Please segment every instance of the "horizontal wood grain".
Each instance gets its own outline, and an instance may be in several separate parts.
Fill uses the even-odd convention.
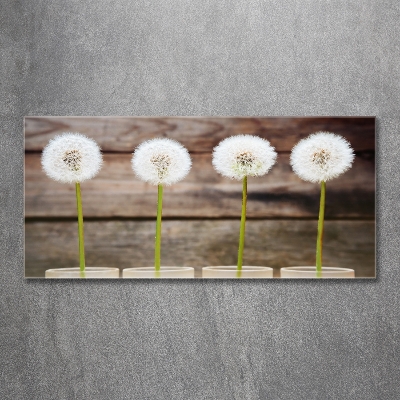
[[[267,138],[278,151],[290,151],[298,141],[311,133],[319,131],[329,131],[342,135],[348,139],[356,151],[369,151],[375,149],[375,118],[371,117],[25,117],[25,149],[29,151],[40,151],[54,135],[69,131],[83,133],[96,140],[104,151],[111,152],[132,152],[135,147],[143,141],[156,137],[169,137],[180,141],[192,152],[210,152],[217,143],[228,136],[242,133],[258,135]]]
[[[152,217],[156,214],[157,187],[139,181],[133,174],[130,162],[131,156],[127,154],[106,154],[104,167],[98,176],[82,184],[83,208],[85,217]],[[193,159],[193,168],[186,179],[165,189],[164,194],[163,214],[167,217],[235,217],[240,216],[242,186],[240,182],[227,179],[216,173],[212,167],[210,154],[194,154]],[[301,181],[291,170],[288,154],[280,154],[278,161],[269,174],[263,177],[249,179],[248,192],[248,217],[317,217],[319,202],[319,185]],[[373,158],[365,155],[356,157],[353,167],[339,178],[327,183],[327,217],[373,218],[375,203],[375,167]],[[27,154],[25,161],[25,212],[27,217],[71,217],[76,215],[75,185],[62,184],[49,179],[41,169],[39,154]]]
[[[196,275],[200,276],[201,267],[209,265],[236,265],[239,224],[238,220],[168,220],[163,222],[162,251],[162,265],[192,266],[196,268]],[[287,221],[265,220],[250,220],[247,224],[244,258],[245,265],[269,266],[278,269],[286,266],[313,265],[315,258],[316,221],[299,220]],[[85,223],[85,238],[87,266],[107,266],[123,268],[153,265],[155,221],[94,221]],[[72,222],[27,222],[25,228],[25,277],[43,277],[46,269],[78,266],[77,224]],[[324,252],[323,257],[325,266],[349,267],[355,269],[357,277],[373,277],[375,269],[375,221],[327,221],[325,225]]]

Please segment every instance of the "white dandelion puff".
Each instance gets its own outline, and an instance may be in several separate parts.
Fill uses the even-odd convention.
[[[134,172],[143,181],[156,185],[169,185],[177,182],[183,179],[189,173],[192,163],[188,150],[178,142],[174,140],[166,138],[156,138],[141,143],[134,151],[131,163]]]
[[[217,172],[224,176],[232,179],[241,180],[246,176],[261,176],[266,174],[276,162],[277,154],[275,150],[268,141],[257,136],[247,135],[235,135],[227,138],[223,140],[214,148],[212,162],[213,166]]]
[[[98,144],[93,140],[79,133],[73,133],[67,132],[50,140],[50,141],[44,149],[42,153],[41,161],[43,169],[48,176],[53,179],[65,183],[79,183],[92,178],[98,173],[102,165],[102,155]]]
[[[317,132],[298,142],[291,151],[290,162],[294,172],[303,180],[315,183],[325,182],[337,177],[348,170],[352,165],[354,158],[354,152],[349,142],[341,136],[333,133],[325,132]]]

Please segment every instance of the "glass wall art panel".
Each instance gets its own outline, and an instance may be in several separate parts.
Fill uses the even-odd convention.
[[[53,279],[327,279],[375,278],[376,274],[375,241],[375,117],[51,117],[25,116],[25,278]]]

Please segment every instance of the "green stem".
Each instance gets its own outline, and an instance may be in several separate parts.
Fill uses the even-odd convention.
[[[247,177],[246,175],[243,179],[243,183],[242,204],[241,220],[240,231],[239,245],[238,254],[238,259],[237,266],[238,276],[236,277],[240,277],[243,263],[243,256],[245,236],[246,211],[247,201]]]
[[[320,204],[318,224],[318,232],[316,250],[316,266],[317,278],[321,277],[322,267],[322,246],[323,242],[324,220],[325,206],[326,188],[326,184],[323,180],[321,183],[321,189]]]
[[[82,202],[80,184],[79,182],[76,182],[76,198],[77,202],[78,222],[78,226],[79,248],[79,253],[80,265],[81,277],[84,277],[85,267],[85,262],[84,239],[84,230],[83,223]]]
[[[160,271],[161,259],[161,231],[162,209],[163,189],[163,185],[158,185],[158,192],[157,215],[156,229],[155,246],[155,269],[156,271]]]

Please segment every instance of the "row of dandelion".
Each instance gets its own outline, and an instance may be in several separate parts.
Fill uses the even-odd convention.
[[[339,135],[328,132],[317,132],[299,141],[291,151],[290,161],[293,171],[303,180],[320,184],[321,191],[316,250],[316,265],[317,277],[322,271],[322,244],[324,221],[326,182],[339,176],[350,168],[354,159],[354,153],[349,142]],[[95,141],[79,133],[65,133],[52,139],[44,149],[41,160],[44,171],[50,178],[65,183],[75,184],[76,190],[78,221],[80,272],[85,273],[85,261],[82,206],[80,183],[92,178],[100,171],[103,162],[100,148]],[[236,135],[224,139],[213,149],[212,162],[214,169],[223,176],[242,182],[242,206],[237,263],[237,270],[241,271],[243,263],[247,199],[247,178],[266,175],[277,161],[277,153],[268,140],[252,135]],[[144,181],[157,186],[158,192],[154,263],[155,272],[160,270],[162,206],[164,186],[173,184],[185,178],[191,169],[192,163],[188,150],[177,141],[166,138],[155,138],[142,143],[135,149],[132,159],[132,168],[137,177]]]

